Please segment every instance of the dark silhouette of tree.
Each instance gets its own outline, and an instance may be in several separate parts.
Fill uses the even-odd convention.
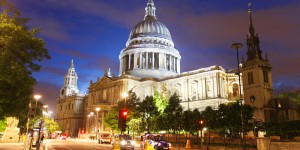
[[[3,10],[0,13],[0,82],[0,118],[13,116],[13,117],[26,118],[28,109],[29,102],[32,98],[33,92],[33,88],[36,83],[35,79],[31,76],[33,72],[37,72],[42,68],[38,63],[45,59],[51,59],[45,46],[46,42],[42,39],[37,37],[39,30],[34,28],[32,29],[26,26],[28,19],[22,18],[20,13],[13,5],[9,3],[5,0],[0,0],[0,10]],[[24,125],[19,125],[20,126],[26,126]]]

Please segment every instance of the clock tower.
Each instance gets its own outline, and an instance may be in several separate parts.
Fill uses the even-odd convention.
[[[254,112],[254,117],[263,121],[264,123],[266,120],[266,116],[267,106],[269,102],[273,97],[272,76],[271,70],[272,68],[266,54],[264,59],[262,56],[262,52],[260,48],[260,43],[259,39],[258,34],[255,34],[255,30],[253,26],[251,10],[249,10],[249,32],[247,36],[247,54],[246,52],[247,57],[245,61],[242,57],[242,67],[241,69],[243,82],[244,98],[244,103],[250,105],[256,108]]]

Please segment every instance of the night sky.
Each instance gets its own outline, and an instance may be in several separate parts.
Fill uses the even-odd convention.
[[[147,0],[9,0],[21,11],[22,17],[30,18],[28,26],[43,29],[38,36],[43,38],[47,42],[46,46],[52,58],[41,63],[42,71],[32,74],[37,80],[35,94],[42,94],[41,102],[49,105],[49,110],[56,111],[56,102],[60,89],[63,85],[64,77],[73,58],[78,77],[78,87],[81,93],[87,92],[90,80],[96,81],[98,77],[102,77],[104,70],[109,68],[118,76],[120,51],[124,48],[132,28],[144,18]],[[246,58],[246,38],[249,26],[248,5],[248,0],[154,0],[157,19],[168,27],[175,45],[182,57],[181,62],[181,72],[189,71],[214,65],[219,65],[226,69],[237,69],[236,51],[230,48],[232,43],[239,42],[245,44],[239,53]],[[276,91],[296,89],[300,87],[300,41],[300,0],[252,0],[251,8],[254,28],[260,39],[263,56],[267,53],[272,66],[273,86]]]

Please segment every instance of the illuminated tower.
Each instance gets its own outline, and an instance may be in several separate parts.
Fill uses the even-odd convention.
[[[77,87],[77,83],[78,77],[76,72],[75,69],[73,60],[72,59],[71,64],[64,78],[64,84],[60,91],[60,93],[59,97],[62,98],[73,95],[77,94],[79,91]]]
[[[273,98],[272,75],[271,70],[272,68],[266,54],[264,59],[262,56],[262,52],[260,48],[260,43],[259,38],[257,34],[255,34],[255,30],[253,26],[251,10],[249,8],[249,32],[247,36],[247,51],[246,56],[247,54],[247,59],[242,61],[242,69],[244,97],[245,103],[250,105],[256,107],[254,114],[255,119],[261,119],[262,121],[266,121],[265,114],[266,110],[265,109],[269,102]]]

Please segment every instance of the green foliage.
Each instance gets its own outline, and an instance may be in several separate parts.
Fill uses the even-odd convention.
[[[12,4],[6,2],[6,0],[0,0],[0,10],[4,10],[0,14],[0,84],[0,118],[7,116],[21,117],[22,121],[26,116],[28,108],[27,107],[29,102],[32,98],[33,88],[35,84],[35,80],[32,76],[32,72],[36,72],[40,70],[41,66],[36,62],[39,62],[46,58],[47,59],[51,59],[46,48],[45,49],[45,44],[46,44],[44,40],[36,37],[39,32],[39,29],[29,29],[26,25],[28,19],[22,18],[20,17],[20,13],[14,8]]]
[[[106,117],[104,119],[104,124],[109,127],[113,130],[118,130],[118,114],[119,108],[116,106],[114,106],[108,113]]]
[[[49,133],[53,133],[55,131],[59,130],[61,128],[57,122],[56,123],[53,119],[47,118],[42,119],[44,120],[44,124]]]
[[[298,104],[300,104],[300,90],[295,90],[297,91],[292,91],[280,93],[278,96],[278,98],[290,98],[296,101],[297,101]]]
[[[266,131],[267,136],[274,136],[272,135],[280,136],[284,138],[290,138],[290,139],[294,136],[299,136],[300,132],[300,120],[293,120],[295,121],[290,121],[278,123],[274,122],[266,123],[263,124],[263,129],[267,130]],[[286,136],[291,135],[288,137]]]
[[[180,101],[179,97],[175,94],[170,97],[170,98],[167,106],[164,111],[164,117],[166,120],[167,129],[170,129],[175,132],[176,131],[180,129],[182,129],[182,117],[183,109],[181,105],[180,106]]]
[[[7,121],[5,117],[4,119],[0,120],[0,132],[4,132],[7,126],[7,122],[5,121]]]
[[[159,113],[162,114],[167,106],[168,104],[168,102],[166,98],[160,94],[159,95],[158,91],[155,91],[154,94],[153,98],[154,96],[155,105],[158,109]]]

